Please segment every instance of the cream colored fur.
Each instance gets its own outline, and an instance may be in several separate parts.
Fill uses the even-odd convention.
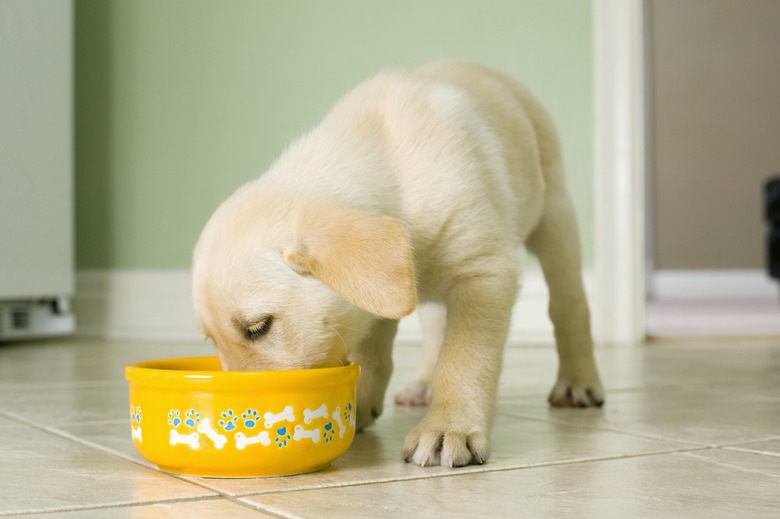
[[[471,63],[441,61],[412,72],[387,72],[367,80],[345,96],[318,127],[291,145],[265,175],[245,185],[220,206],[205,227],[193,254],[194,301],[203,333],[214,340],[224,370],[272,370],[340,365],[352,359],[361,364],[357,403],[358,427],[370,425],[381,413],[392,366],[391,348],[399,319],[421,304],[426,354],[417,381],[395,398],[404,405],[431,403],[425,418],[405,438],[403,458],[421,465],[459,466],[487,460],[496,391],[511,312],[518,290],[518,247],[525,244],[540,260],[550,291],[550,315],[554,324],[560,363],[558,377],[549,399],[556,406],[602,405],[603,394],[593,355],[588,306],[582,285],[579,240],[574,212],[566,190],[557,134],[547,113],[520,83],[499,72]]]

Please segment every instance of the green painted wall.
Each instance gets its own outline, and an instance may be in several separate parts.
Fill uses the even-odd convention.
[[[183,0],[76,0],[76,182],[77,268],[82,269],[188,269],[191,250],[204,223],[217,205],[242,183],[260,175],[291,140],[316,124],[344,91],[385,66],[414,67],[431,60],[446,58],[473,59],[504,69],[529,84],[553,114],[562,135],[572,191],[580,214],[587,264],[592,264],[591,39],[590,2],[583,0],[502,0],[480,1],[430,0],[359,1]]]

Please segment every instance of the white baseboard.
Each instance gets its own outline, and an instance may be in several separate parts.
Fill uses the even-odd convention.
[[[77,288],[74,300],[78,336],[114,340],[149,341],[201,341],[191,297],[191,281],[189,272],[184,270],[158,271],[111,271],[79,271],[77,275]],[[548,298],[547,289],[540,271],[532,270],[525,275],[520,296],[514,310],[510,336],[510,343],[553,344],[552,326],[547,315]],[[400,321],[398,340],[406,342],[420,342],[422,334],[416,313]],[[585,285],[591,295],[593,286],[592,274],[586,272]]]
[[[163,340],[180,341],[203,340],[197,328],[197,321],[192,302],[190,273],[186,270],[154,271],[111,271],[78,271],[76,278],[76,295],[74,299],[74,311],[77,317],[77,336],[116,340],[133,340],[146,341]]]
[[[779,295],[777,282],[773,280],[762,270],[661,270],[652,274],[650,285],[650,298],[655,301],[692,301],[743,300],[777,300]]]

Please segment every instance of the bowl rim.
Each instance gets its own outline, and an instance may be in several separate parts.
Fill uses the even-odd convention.
[[[354,382],[359,377],[360,367],[356,362],[350,362],[343,366],[294,370],[264,371],[237,371],[203,370],[169,367],[176,363],[202,363],[218,361],[217,356],[202,356],[200,357],[184,357],[148,360],[131,363],[125,367],[125,377],[130,384],[138,384],[171,387],[181,387],[193,384],[205,384],[217,386],[229,386],[234,388],[251,389],[257,385],[273,385],[279,389],[308,387],[322,385],[341,385]]]

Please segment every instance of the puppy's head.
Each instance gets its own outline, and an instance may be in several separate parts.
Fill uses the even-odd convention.
[[[193,266],[193,291],[195,307],[202,332],[214,341],[224,370],[268,370],[299,369],[343,365],[354,345],[365,337],[374,321],[379,318],[397,319],[411,312],[417,304],[409,241],[402,225],[395,219],[313,200],[302,201],[287,195],[269,196],[256,182],[242,188],[222,205],[207,223],[195,248]]]

